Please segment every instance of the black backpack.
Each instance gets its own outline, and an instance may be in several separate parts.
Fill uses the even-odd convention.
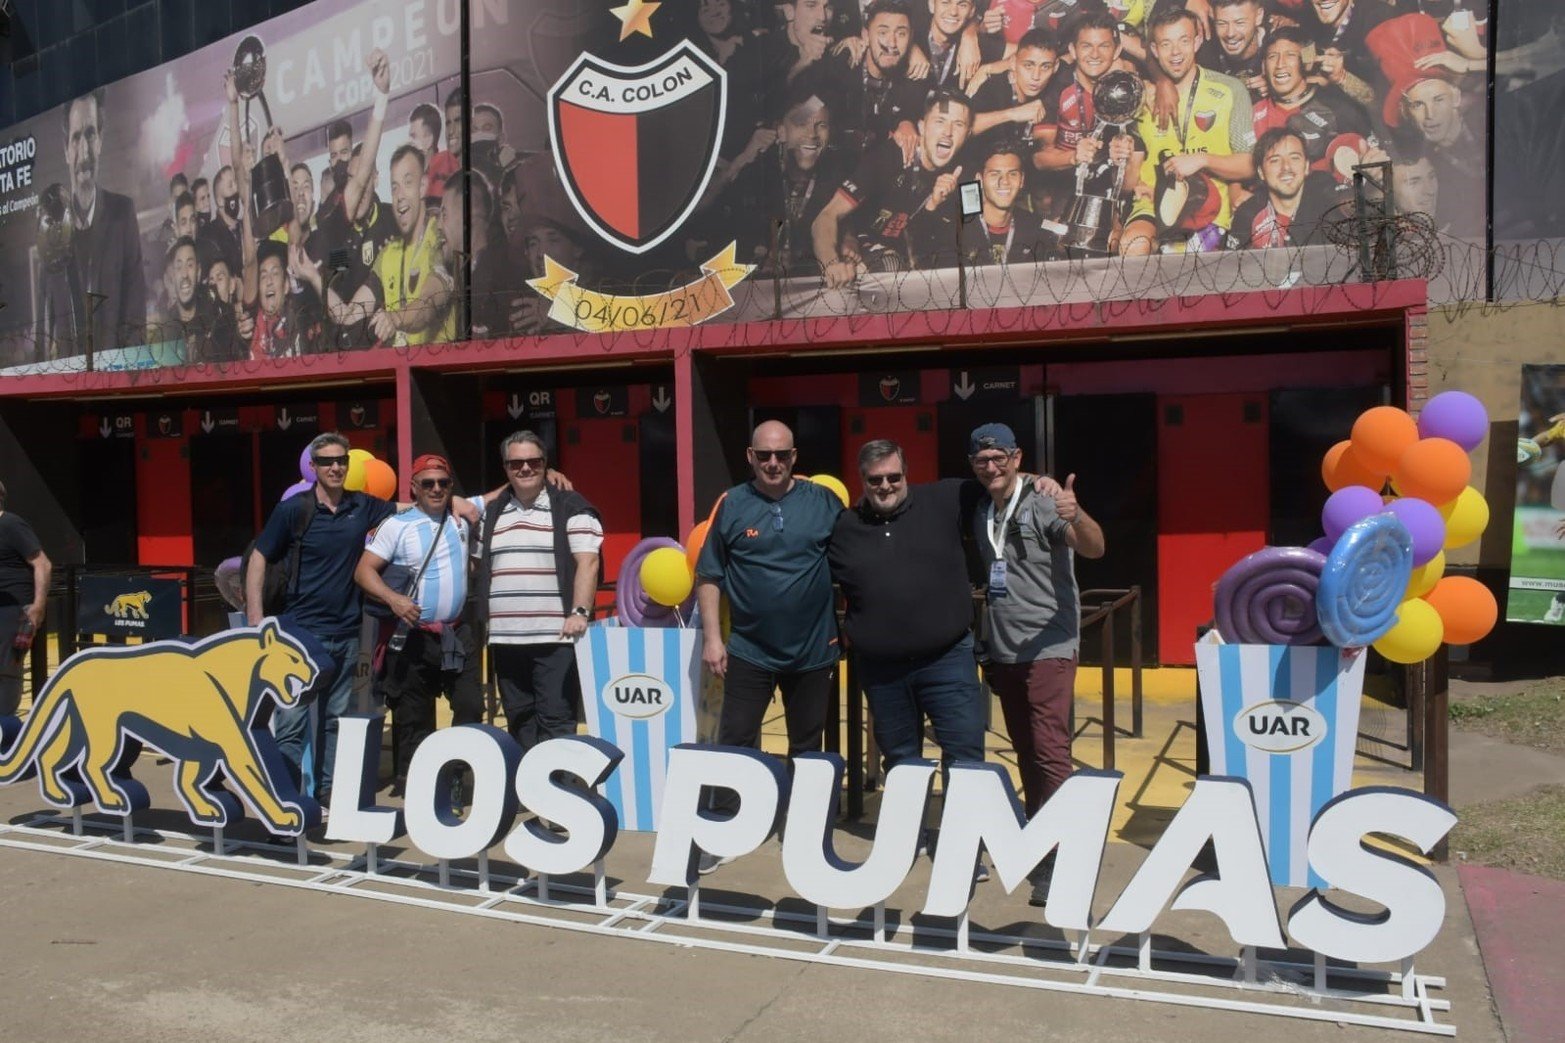
[[[289,552],[276,562],[268,562],[265,567],[261,596],[263,616],[273,616],[283,611],[289,596],[297,587],[297,578],[302,541],[316,513],[312,504],[297,512]],[[255,552],[256,541],[252,540],[247,546],[242,556],[241,577],[247,577],[250,557]],[[282,502],[286,504],[304,496],[314,497],[314,487]]]

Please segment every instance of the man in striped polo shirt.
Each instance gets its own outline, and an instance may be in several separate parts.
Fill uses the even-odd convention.
[[[575,691],[577,680],[573,642],[584,633],[592,613],[600,569],[602,526],[596,509],[577,493],[547,486],[547,450],[541,438],[529,430],[508,435],[500,447],[509,486],[485,502],[473,596],[478,615],[488,621],[488,642],[509,731],[526,751],[546,739],[575,734]]]
[[[387,707],[393,711],[396,788],[400,790],[415,748],[435,730],[435,704],[442,693],[451,701],[453,724],[478,723],[482,718],[479,645],[474,629],[462,617],[468,589],[467,561],[472,529],[450,511],[453,482],[449,464],[441,455],[423,454],[413,464],[414,506],[384,521],[372,535],[355,571],[355,580],[366,593],[388,605],[395,618],[407,628],[402,649],[388,649],[382,687]],[[481,510],[482,498],[469,501]]]

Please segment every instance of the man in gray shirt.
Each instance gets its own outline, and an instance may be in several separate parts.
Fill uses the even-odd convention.
[[[1069,723],[1077,661],[1080,607],[1072,554],[1098,559],[1106,551],[1101,527],[1076,503],[1073,474],[1051,497],[1018,478],[1022,455],[1012,429],[995,422],[974,429],[969,441],[969,457],[976,477],[989,494],[991,504],[975,513],[975,537],[988,585],[987,681],[999,698],[1008,731],[1017,754],[1028,817],[1034,815],[1072,772]],[[1047,897],[1048,861],[1033,876],[1032,904],[1042,904]]]

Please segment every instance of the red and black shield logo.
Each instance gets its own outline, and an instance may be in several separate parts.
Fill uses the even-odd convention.
[[[1217,114],[1215,111],[1199,111],[1195,113],[1195,122],[1199,130],[1204,133],[1210,131],[1216,122]]]
[[[623,68],[584,52],[549,92],[550,131],[556,163],[569,196],[581,216],[601,237],[637,255],[657,246],[680,226],[697,204],[714,170],[726,110],[726,77],[724,69],[686,40],[653,62],[640,66]]]

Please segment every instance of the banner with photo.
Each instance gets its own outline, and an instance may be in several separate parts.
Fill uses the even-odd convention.
[[[1517,487],[1507,617],[1510,622],[1537,623],[1565,626],[1565,467],[1560,466],[1565,457],[1565,365],[1522,366],[1520,407],[1518,412]]]
[[[1483,293],[1486,7],[1471,0],[1212,0],[1197,11],[1139,0],[700,0],[687,4],[601,0],[321,0],[14,128],[0,146],[0,362],[9,372],[209,363],[578,330],[599,333],[817,315],[1055,303],[1427,275],[1435,298]],[[1390,214],[1373,187],[1361,216],[1353,175],[1361,166],[1394,193]],[[461,97],[460,22],[468,14],[470,99]],[[1442,259],[1475,244],[1478,261],[1459,270]]]
[[[1559,160],[1565,147],[1565,129],[1558,115],[1565,103],[1565,6],[1554,0],[1498,0],[1495,66],[1495,154],[1499,160],[1494,171],[1494,238],[1496,250],[1495,296],[1502,299],[1541,299],[1558,295],[1556,272],[1565,243],[1565,164]]]

